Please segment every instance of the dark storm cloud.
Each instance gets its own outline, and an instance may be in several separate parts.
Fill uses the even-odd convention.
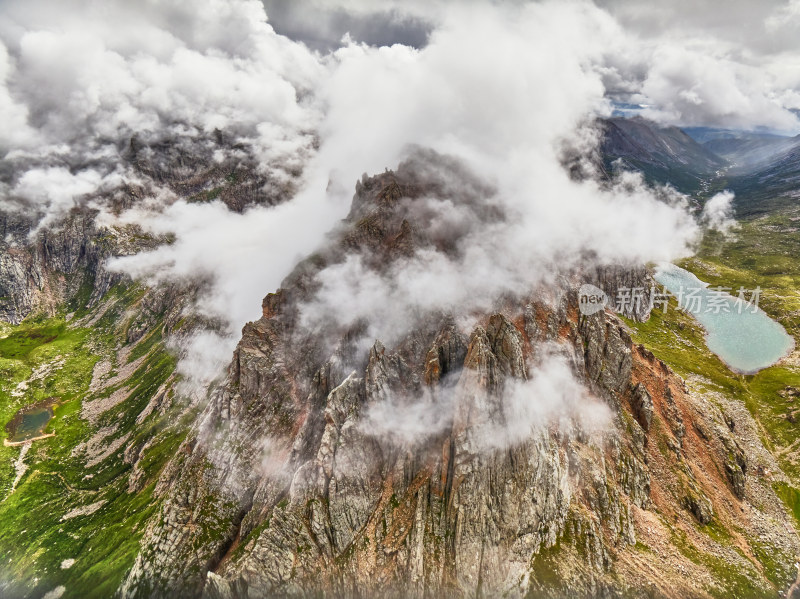
[[[343,7],[313,0],[263,0],[269,20],[276,32],[322,52],[326,52],[342,46],[342,37],[349,33],[352,39],[369,45],[378,46],[401,44],[417,48],[423,47],[426,43],[432,27],[431,23],[420,17],[402,12],[394,8],[377,8],[373,11],[352,11]]]
[[[626,0],[596,0],[599,6],[606,9],[627,29],[647,38],[657,38],[667,34],[691,37],[699,35],[715,38],[738,46],[740,51],[764,53],[781,51],[787,48],[797,48],[797,38],[782,32],[776,36],[774,31],[767,30],[785,17],[787,7],[792,5],[784,0],[763,0],[756,2],[749,0],[673,0],[669,2],[650,2]]]

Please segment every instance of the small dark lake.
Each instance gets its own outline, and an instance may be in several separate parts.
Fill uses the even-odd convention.
[[[44,435],[46,427],[53,416],[53,406],[57,400],[52,398],[41,402],[25,407],[18,411],[9,423],[5,427],[8,433],[8,437],[7,441],[11,443],[20,443]]]

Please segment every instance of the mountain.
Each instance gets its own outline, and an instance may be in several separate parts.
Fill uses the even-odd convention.
[[[793,523],[769,483],[750,478],[753,457],[766,454],[750,418],[691,390],[666,364],[632,339],[627,325],[611,312],[579,315],[577,286],[591,280],[612,295],[622,286],[649,286],[647,270],[605,266],[564,274],[558,286],[534,289],[523,299],[501,299],[494,310],[477,315],[470,334],[455,326],[463,314],[427,314],[398,339],[360,342],[365,322],[308,332],[301,314],[326,269],[361,251],[377,274],[391,269],[409,253],[439,243],[415,208],[434,189],[445,200],[453,180],[462,198],[473,185],[462,173],[430,168],[431,155],[359,183],[350,215],[323,250],[299,265],[277,292],[264,298],[262,318],[246,326],[225,379],[159,479],[162,510],[149,522],[138,557],[122,588],[122,597],[423,596],[464,597],[479,591],[489,596],[704,596],[709,587],[726,588],[727,570],[744,571],[752,590],[767,594],[792,580],[792,559],[800,548]],[[514,436],[519,416],[509,401],[512,389],[537,384],[530,372],[552,358],[563,362],[597,398],[549,422],[544,416],[532,435]],[[736,524],[738,550],[701,532],[716,523]],[[584,412],[608,413],[611,435],[598,435]],[[745,557],[762,551],[773,557],[769,571]]]
[[[734,191],[737,216],[750,217],[772,213],[795,205],[800,178],[800,137],[787,137],[767,133],[696,127],[683,130],[673,127],[662,127],[641,117],[608,119],[600,122],[604,132],[600,147],[602,167],[609,175],[620,169],[639,171],[650,184],[669,184],[682,192],[702,199],[713,191],[728,189]]]
[[[791,137],[759,132],[706,128],[691,128],[686,131],[708,150],[730,162],[730,168],[715,182],[714,187],[719,189],[726,188],[734,191],[736,210],[739,217],[749,218],[785,210],[795,205],[797,185],[800,180],[800,136]]]
[[[40,597],[64,585],[68,597],[112,597],[134,561],[145,524],[161,504],[155,492],[159,475],[184,438],[206,396],[202,391],[188,386],[178,367],[184,340],[200,332],[214,331],[221,326],[194,309],[203,281],[182,279],[147,286],[109,268],[114,257],[138,254],[171,242],[168,236],[153,236],[134,224],[99,225],[96,205],[103,202],[111,212],[140,206],[166,189],[189,202],[206,202],[216,198],[235,212],[254,204],[273,204],[291,194],[291,180],[271,181],[243,154],[234,160],[216,161],[214,153],[230,144],[220,133],[189,149],[169,140],[146,145],[133,138],[120,156],[121,168],[132,168],[142,182],[86,199],[46,228],[37,228],[38,215],[32,209],[0,209],[0,414],[8,439],[13,438],[14,426],[31,406],[46,406],[52,416],[48,426],[56,435],[45,440],[0,446],[0,539],[6,561],[0,568],[0,597]]]
[[[800,142],[796,142],[781,152],[775,154],[766,163],[761,163],[746,173],[732,173],[726,183],[737,195],[737,209],[741,215],[749,217],[771,213],[796,206],[798,197],[798,186],[800,182]]]
[[[218,130],[200,143],[187,147],[168,139],[146,145],[134,136],[121,156],[119,167],[132,169],[132,178],[138,178],[141,184],[127,184],[108,197],[89,198],[73,209],[54,226],[37,229],[38,214],[27,205],[20,209],[0,210],[0,319],[17,324],[33,312],[53,313],[62,305],[78,295],[89,293],[88,307],[94,307],[122,277],[106,269],[106,264],[112,256],[129,255],[149,249],[167,240],[152,239],[134,226],[111,231],[97,226],[95,220],[99,210],[91,205],[93,199],[108,203],[115,212],[141,205],[146,197],[156,195],[159,185],[190,202],[207,202],[218,199],[230,210],[240,212],[253,205],[274,205],[291,195],[294,188],[291,180],[273,181],[263,174],[253,158],[241,156],[221,162],[215,159],[215,152],[233,149],[233,144]]]
[[[679,128],[672,126],[661,126],[638,116],[631,118],[610,118],[602,121],[603,133],[600,150],[605,169],[610,173],[622,169],[640,171],[650,183],[669,184],[688,194],[702,190],[709,181],[730,165],[727,161],[693,139]]]
[[[0,596],[34,598],[63,587],[63,597],[368,597],[377,596],[682,597],[777,596],[793,583],[800,531],[794,401],[800,381],[791,360],[753,376],[735,376],[705,346],[704,333],[687,314],[639,309],[580,314],[577,291],[584,282],[596,285],[611,299],[623,288],[651,288],[651,273],[642,265],[600,264],[590,258],[517,296],[498,295],[490,308],[404,314],[399,334],[374,336],[374,321],[339,322],[329,313],[314,314],[314,299],[332,271],[359,257],[365,283],[387,276],[412,255],[429,253],[464,258],[463,223],[448,232],[431,224],[431,201],[443,214],[457,205],[471,224],[488,228],[511,217],[488,201],[494,191],[446,157],[419,151],[397,168],[357,182],[349,217],[262,302],[261,318],[246,325],[224,376],[207,391],[190,387],[179,367],[181,340],[219,325],[193,310],[203,281],[136,282],[109,269],[109,260],[172,242],[131,226],[99,227],[91,201],[77,206],[55,226],[36,231],[33,221],[11,211],[0,213],[0,319],[0,414],[10,426],[33,403],[51,406],[53,438],[0,448],[5,466],[0,472]],[[166,142],[145,146],[132,139],[123,160],[148,178],[192,203],[219,199],[234,211],[291,197],[292,181],[268,182],[255,161],[215,162],[214,149],[230,142],[215,133],[199,154]],[[769,315],[794,324],[792,217],[773,213],[768,221],[743,222],[745,237],[722,246],[712,238],[703,256],[684,265],[718,285],[763,283]],[[604,164],[638,169],[650,180],[701,189],[726,163],[683,133],[638,119],[605,121]],[[741,178],[758,190],[793,189],[797,155],[788,151],[755,179]],[[106,198],[123,209],[138,205],[154,193],[143,183]],[[588,389],[588,396],[569,400],[570,384]],[[358,298],[338,294],[343,314]]]
[[[742,173],[749,172],[764,166],[777,156],[800,144],[800,137],[783,136],[769,133],[699,128],[686,129],[688,134],[710,151],[730,162],[734,172]]]

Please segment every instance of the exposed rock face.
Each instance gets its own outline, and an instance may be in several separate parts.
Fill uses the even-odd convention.
[[[124,597],[173,597],[244,598],[290,596],[517,596],[544,594],[562,596],[701,596],[713,575],[674,548],[672,538],[698,539],[695,527],[720,519],[754,533],[759,517],[742,519],[742,509],[780,519],[787,532],[775,540],[787,554],[800,549],[788,518],[769,487],[759,487],[760,506],[748,503],[749,478],[720,410],[700,410],[680,379],[645,349],[634,345],[622,321],[609,311],[581,317],[576,306],[580,277],[564,278],[560,287],[536,290],[524,297],[498,299],[495,311],[475,317],[467,329],[460,314],[426,314],[399,340],[360,346],[362,326],[309,331],[302,326],[301,307],[318,286],[317,273],[358,250],[379,270],[425,246],[449,252],[447,240],[432,238],[408,207],[425,193],[448,194],[446,184],[413,162],[359,184],[350,217],[325,250],[300,265],[278,293],[265,297],[262,318],[246,326],[223,385],[216,390],[199,424],[162,475],[155,493],[166,499],[161,513],[149,523],[138,558],[119,594]],[[560,412],[557,421],[534,422],[523,437],[511,437],[510,390],[524,386],[546,355],[555,353],[567,361],[574,375],[605,407],[610,421],[598,430],[578,411]],[[646,286],[646,275],[602,269],[591,275],[611,297],[620,282]],[[491,192],[450,165],[447,176],[457,178],[477,197]],[[529,395],[527,402],[546,402],[553,398]],[[731,549],[730,559],[751,563]],[[729,455],[740,470],[728,473]],[[636,541],[658,549],[642,551]]]
[[[647,321],[654,306],[657,284],[646,268],[637,265],[621,266],[611,266],[599,267],[588,273],[588,281],[596,285],[604,291],[608,297],[611,307],[626,317],[639,321]]]
[[[19,203],[19,210],[0,210],[0,320],[16,324],[32,313],[50,313],[79,296],[83,307],[94,307],[121,276],[108,270],[105,263],[111,256],[135,253],[151,248],[164,240],[153,239],[139,231],[111,230],[98,227],[95,222],[98,211],[88,200],[104,205],[106,211],[117,212],[136,206],[157,188],[167,189],[190,202],[222,201],[232,211],[241,211],[253,204],[276,204],[290,196],[294,188],[293,178],[300,175],[300,167],[290,170],[280,182],[272,180],[259,169],[255,160],[244,156],[223,132],[215,131],[203,144],[167,140],[147,145],[134,136],[119,157],[119,169],[128,169],[131,180],[139,180],[138,184],[126,184],[99,197],[77,198],[75,207],[49,227],[38,228],[38,207],[29,205],[23,198],[9,198]],[[13,188],[13,168],[10,173],[0,173],[0,181]],[[215,157],[218,152],[230,157],[220,162]]]
[[[294,179],[302,173],[300,164],[280,166],[284,176],[277,180],[259,168],[257,159],[247,154],[234,136],[217,129],[212,132],[190,140],[166,138],[145,143],[137,134],[132,137],[120,157],[136,173],[146,180],[170,188],[175,194],[195,202],[200,202],[218,199],[233,211],[240,211],[253,204],[275,204],[292,195],[294,188]]]
[[[13,213],[0,212],[0,319],[16,324],[34,310],[52,310],[61,303],[77,294],[82,285],[88,284],[90,291],[89,303],[96,301],[108,291],[116,277],[101,267],[109,253],[108,249],[95,242],[94,238],[99,236],[93,225],[94,213],[85,212],[74,215],[63,222],[58,228],[41,230],[33,239],[28,239],[33,224],[27,219]]]
[[[632,402],[633,414],[639,423],[646,432],[650,430],[653,414],[653,404],[652,399],[644,386],[638,383],[633,390]]]

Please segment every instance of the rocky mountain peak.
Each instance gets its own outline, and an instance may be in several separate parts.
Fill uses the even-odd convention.
[[[425,199],[441,180],[427,187],[411,161],[397,170],[359,181],[351,213],[320,251],[298,266],[277,292],[264,298],[262,318],[245,327],[225,383],[215,391],[203,417],[163,479],[164,509],[143,538],[143,549],[123,588],[123,596],[135,596],[148,589],[162,595],[219,597],[298,596],[322,592],[350,598],[379,591],[387,596],[461,596],[476,588],[512,596],[556,590],[578,596],[636,587],[647,569],[664,567],[658,555],[634,555],[638,537],[649,537],[664,517],[672,526],[691,527],[730,517],[749,496],[736,440],[718,411],[701,408],[665,364],[632,341],[623,322],[609,310],[583,317],[577,309],[578,273],[522,297],[499,297],[496,309],[482,314],[424,313],[407,332],[393,340],[377,339],[363,347],[359,325],[307,330],[302,315],[327,268],[358,252],[379,272],[423,247],[458,253],[458,237],[430,229],[425,218]],[[647,271],[605,266],[583,274],[613,294],[619,285],[647,283]],[[200,529],[216,531],[198,547],[191,530],[180,524],[188,518]],[[492,191],[484,186],[459,186],[467,202]],[[669,581],[690,593],[695,582],[670,576]],[[504,217],[490,210],[488,218]]]

